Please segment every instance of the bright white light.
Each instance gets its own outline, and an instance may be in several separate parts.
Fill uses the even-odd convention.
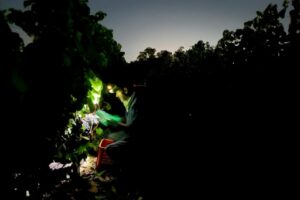
[[[107,85],[107,89],[110,90],[112,89],[112,85],[108,84],[110,85]]]
[[[108,84],[107,87],[108,92],[110,93],[114,93],[116,91],[114,91],[116,87],[116,85],[110,84]]]
[[[109,91],[108,89],[109,93],[114,93],[113,89],[109,89]]]
[[[96,104],[98,103],[100,98],[100,94],[94,93],[93,94],[94,98],[93,103]]]

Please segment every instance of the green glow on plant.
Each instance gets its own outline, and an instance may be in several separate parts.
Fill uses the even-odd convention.
[[[113,115],[106,112],[102,110],[98,110],[97,109],[96,114],[99,118],[100,123],[106,126],[108,126],[110,124],[115,124],[121,122],[122,118],[121,117],[117,115]]]
[[[103,83],[99,78],[95,77],[91,78],[89,78],[89,82],[91,83],[92,91],[91,89],[88,93],[88,96],[92,101],[94,105],[97,105],[99,102],[101,97],[101,93],[103,89]]]
[[[76,111],[76,115],[81,118],[83,118],[86,113],[90,112],[89,109],[88,105],[86,104],[85,103],[80,111]]]
[[[99,78],[95,77],[94,78],[90,78],[89,80],[93,89],[98,92],[101,92],[103,88],[103,84],[101,80]]]

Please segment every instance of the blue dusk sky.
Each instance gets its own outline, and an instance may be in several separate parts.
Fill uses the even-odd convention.
[[[102,24],[108,28],[113,30],[115,40],[122,45],[122,49],[125,53],[125,57],[128,62],[135,60],[139,53],[148,47],[154,47],[157,51],[166,50],[173,52],[182,46],[187,50],[193,45],[200,40],[207,42],[214,46],[221,37],[224,30],[233,30],[243,27],[243,23],[256,17],[256,11],[263,11],[269,3],[276,4],[281,10],[283,0],[151,0],[147,1],[137,0],[89,0],[89,4],[92,14],[100,10],[106,13],[107,15]],[[12,7],[22,9],[23,5],[23,0],[0,0],[0,9],[3,9]],[[288,22],[288,12],[284,22],[286,29]]]

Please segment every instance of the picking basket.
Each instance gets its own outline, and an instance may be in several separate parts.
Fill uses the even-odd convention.
[[[107,145],[113,143],[114,141],[110,139],[101,139],[101,140],[98,147],[98,151],[96,163],[96,168],[99,169],[100,167],[100,166],[104,165],[108,165],[112,164],[112,161],[107,154],[105,148]]]

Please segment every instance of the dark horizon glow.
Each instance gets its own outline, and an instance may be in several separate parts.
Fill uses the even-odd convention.
[[[107,17],[103,20],[103,24],[107,27],[113,30],[116,41],[122,45],[122,49],[125,53],[125,57],[128,62],[135,60],[139,53],[148,47],[154,48],[158,51],[163,50],[175,51],[181,46],[188,49],[200,40],[207,42],[214,46],[221,37],[224,29],[235,30],[243,27],[243,23],[256,17],[256,11],[263,11],[269,3],[277,4],[278,8],[282,8],[283,0],[186,0],[153,0],[149,1],[131,0],[90,0],[89,3],[92,13],[100,10],[107,13]]]
[[[115,40],[122,45],[122,49],[125,53],[125,58],[127,62],[135,60],[139,53],[148,47],[154,48],[158,51],[163,50],[174,52],[181,46],[188,49],[200,40],[211,43],[210,45],[215,46],[221,37],[224,30],[235,30],[243,27],[243,23],[256,17],[256,11],[263,11],[269,3],[277,4],[279,9],[282,9],[283,0],[183,0],[153,0],[149,1],[133,0],[89,0],[89,4],[92,14],[100,10],[108,14],[101,24],[113,30]],[[14,7],[19,9],[23,8],[23,0],[7,0],[5,1],[0,1],[0,8],[5,8]],[[287,30],[288,18],[288,13],[287,13],[284,21],[285,27]]]

